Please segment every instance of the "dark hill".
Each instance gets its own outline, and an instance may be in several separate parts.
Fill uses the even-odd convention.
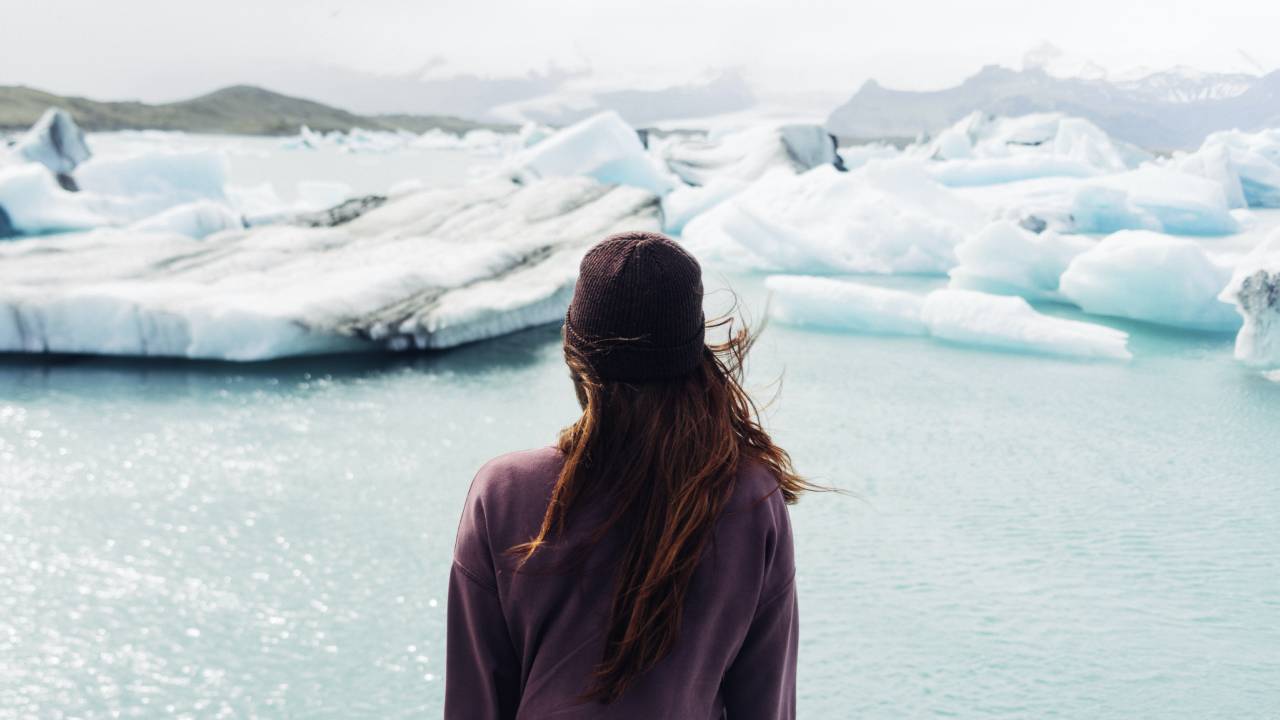
[[[0,86],[0,130],[23,130],[32,125],[48,107],[57,106],[69,111],[81,127],[90,131],[149,129],[209,133],[226,133],[260,135],[282,135],[296,133],[302,124],[318,131],[347,130],[358,127],[373,130],[405,129],[420,132],[433,128],[459,133],[472,129],[497,126],[450,116],[422,115],[364,116],[305,99],[288,96],[255,86],[236,85],[188,100],[161,104],[134,102],[107,102],[78,97],[62,96],[23,86]]]

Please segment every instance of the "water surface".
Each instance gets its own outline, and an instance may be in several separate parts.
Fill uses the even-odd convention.
[[[1275,717],[1280,711],[1280,444],[1280,388],[1231,360],[1231,336],[1179,333],[1116,321],[1133,334],[1131,363],[1093,363],[963,348],[921,338],[881,338],[768,327],[751,366],[752,388],[765,397],[782,385],[767,422],[804,473],[857,494],[809,496],[794,508],[801,612],[800,716],[805,718],[1000,717],[1132,718]],[[60,358],[0,358],[0,717],[436,717],[442,701],[445,582],[460,504],[475,468],[496,453],[548,443],[576,409],[552,327],[434,355],[324,358],[251,365]],[[730,276],[747,309],[759,316],[763,300],[759,277]]]

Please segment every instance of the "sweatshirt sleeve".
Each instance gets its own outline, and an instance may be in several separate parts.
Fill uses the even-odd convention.
[[[798,650],[798,609],[794,578],[794,549],[785,505],[779,499],[776,505],[776,533],[769,557],[767,574],[758,606],[743,643],[722,682],[722,696],[724,700],[727,720],[794,720],[796,713],[796,670]]]
[[[515,717],[519,702],[520,669],[516,653],[511,641],[497,588],[481,502],[476,496],[477,483],[473,487],[459,527],[448,592],[444,719],[449,720],[509,720]]]

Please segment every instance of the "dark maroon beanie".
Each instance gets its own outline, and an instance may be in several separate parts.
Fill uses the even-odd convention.
[[[593,247],[583,258],[573,298],[566,319],[565,341],[583,354],[600,379],[624,381],[658,380],[683,376],[694,369],[702,357],[704,341],[701,270],[698,262],[675,242],[659,233],[627,232],[608,237]]]

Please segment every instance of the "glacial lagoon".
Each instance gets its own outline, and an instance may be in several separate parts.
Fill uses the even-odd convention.
[[[970,347],[930,337],[863,335],[769,323],[750,363],[750,386],[767,405],[767,424],[809,478],[847,491],[807,496],[791,511],[797,540],[801,618],[799,713],[803,718],[1004,717],[1132,718],[1270,717],[1280,711],[1280,444],[1280,384],[1232,359],[1232,332],[1197,332],[1084,314],[1065,304],[1037,302],[1040,313],[1125,330],[1132,360],[1083,360]],[[493,454],[548,443],[577,411],[553,325],[439,352],[318,357],[251,363],[0,355],[0,715],[44,717],[418,717],[438,715],[443,697],[445,583],[459,508],[474,471]],[[240,185],[329,180],[366,193],[413,177],[429,186],[459,182],[476,161],[449,150],[410,157],[284,152],[276,140],[234,140],[230,179]],[[766,314],[765,276],[706,263],[709,313],[729,307],[732,288],[753,324]],[[843,278],[921,294],[946,285],[945,277]],[[103,143],[154,140],[118,135]]]

